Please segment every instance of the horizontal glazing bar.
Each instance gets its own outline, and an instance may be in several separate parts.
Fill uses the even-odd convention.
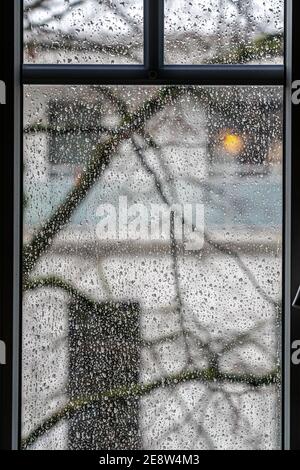
[[[278,65],[256,66],[250,65],[176,66],[165,66],[156,71],[149,70],[142,66],[113,66],[91,65],[23,65],[23,84],[47,84],[51,85],[78,84],[143,84],[147,85],[156,84],[181,85],[179,84],[218,85],[284,85],[285,81],[285,69],[283,65]]]

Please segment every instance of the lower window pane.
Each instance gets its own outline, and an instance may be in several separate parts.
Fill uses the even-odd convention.
[[[23,447],[29,449],[276,449],[280,447],[281,389],[282,199],[282,109],[283,91],[281,87],[73,87],[29,87],[25,87],[24,219],[23,380]]]

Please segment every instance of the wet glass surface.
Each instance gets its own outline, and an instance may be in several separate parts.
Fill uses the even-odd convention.
[[[32,449],[267,449],[280,448],[280,364],[282,248],[282,127],[283,89],[279,87],[101,87],[97,86],[51,87],[25,86],[24,170],[24,236],[23,403],[23,446]]]
[[[263,2],[259,0],[197,0],[193,1],[187,0],[165,0],[165,64],[242,64],[246,63],[259,64],[266,64],[283,63],[284,51],[283,42],[284,14],[284,0],[267,0]]]
[[[68,1],[62,0],[24,0],[24,62],[32,64],[136,64],[142,63],[143,49],[143,0],[72,0]]]

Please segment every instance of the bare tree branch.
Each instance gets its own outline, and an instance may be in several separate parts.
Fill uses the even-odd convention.
[[[125,387],[111,390],[94,397],[86,397],[68,404],[48,418],[40,425],[35,428],[22,442],[22,447],[25,449],[31,446],[42,436],[53,428],[63,420],[71,418],[76,412],[81,411],[103,400],[112,400],[127,399],[131,397],[144,397],[156,391],[161,388],[165,389],[174,387],[194,381],[206,384],[208,383],[231,384],[235,384],[244,385],[250,388],[259,388],[279,384],[280,378],[278,371],[274,371],[263,376],[257,377],[252,375],[223,373],[218,370],[210,369],[204,370],[192,370],[166,377],[151,383],[134,385],[130,387]]]
[[[124,120],[124,124],[120,127],[114,136],[102,144],[98,145],[92,158],[88,164],[86,169],[80,178],[77,184],[68,195],[63,203],[57,208],[49,219],[34,237],[30,244],[24,247],[23,258],[24,276],[27,277],[40,258],[51,245],[56,235],[69,221],[75,210],[83,200],[89,191],[103,174],[111,161],[112,156],[116,153],[120,143],[128,139],[137,131],[142,129],[146,123],[153,115],[161,110],[180,96],[183,92],[184,88],[180,87],[165,87],[158,92],[154,97],[148,100],[134,113]]]

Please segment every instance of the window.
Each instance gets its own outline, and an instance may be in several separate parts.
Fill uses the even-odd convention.
[[[290,2],[157,0],[131,1],[29,1],[25,1],[22,18],[24,26],[23,105],[24,129],[22,167],[23,208],[22,229],[22,383],[20,444],[23,449],[120,450],[158,449],[163,450],[273,450],[298,447],[296,395],[297,379],[297,321],[291,305],[298,288],[297,250],[293,238],[299,231],[294,218],[298,193],[292,182],[289,152],[294,152],[290,121],[292,111],[288,96],[290,65],[285,55],[291,48]],[[290,366],[289,347],[294,352]],[[293,155],[294,175],[298,171]]]
[[[101,131],[105,130],[101,126],[102,115],[101,111],[97,105],[86,102],[78,104],[71,101],[65,101],[61,101],[53,100],[48,103],[48,108],[50,129],[49,130],[51,137],[49,144],[49,160],[52,171],[57,172],[69,169],[78,174],[83,170],[85,164],[102,135]],[[98,123],[99,129],[96,128]]]
[[[165,63],[170,64],[230,64],[255,63],[259,64],[274,63],[283,63],[284,52],[283,48],[284,4],[283,0],[275,0],[271,7],[267,2],[263,3],[256,0],[246,1],[220,2],[216,0],[203,1],[199,0],[191,1],[187,0],[183,1],[165,0]]]
[[[63,124],[80,126],[87,100],[96,102],[96,109],[111,109],[111,125],[97,136],[94,152],[107,142],[107,134],[122,126],[122,114],[108,102],[107,88],[101,87],[72,87],[72,104],[53,105],[53,100],[64,92],[64,86],[40,90],[31,86],[25,87],[25,111],[30,110],[25,143],[25,165],[29,155],[32,164],[23,181],[27,204],[24,223],[25,250],[40,237],[37,247],[42,243],[41,229],[53,214],[64,218],[67,198],[82,191],[83,181],[89,180],[89,189],[61,229],[54,225],[55,238],[45,253],[36,260],[25,289],[23,309],[23,379],[24,435],[28,448],[114,449],[146,449],[275,448],[280,447],[280,385],[280,349],[277,341],[281,334],[277,319],[281,308],[282,158],[282,87],[267,90],[257,87],[146,87],[133,85],[109,87],[110,94],[128,109],[128,118],[147,102],[156,100],[161,109],[152,111],[144,127],[128,126],[128,133],[103,168],[101,158],[95,160],[99,166],[99,179],[89,165],[93,150],[87,135],[79,139],[72,129],[66,132]],[[167,211],[173,206],[183,208],[184,238],[173,239],[167,219],[161,220],[161,232],[153,228],[154,210]],[[100,399],[76,411],[69,421],[63,418],[46,432],[36,432],[47,416],[53,419],[58,408],[66,409],[68,402],[98,395]],[[63,135],[51,137],[50,151],[64,160],[55,173],[46,166],[48,148],[39,144],[47,135],[48,123],[41,122],[40,132],[36,134],[35,118],[42,112]],[[208,130],[213,127],[218,134],[228,127],[222,141],[227,160],[220,176],[210,175],[216,164],[208,150],[214,139]],[[110,390],[129,389],[153,385],[153,391],[142,395],[109,402],[105,408],[100,397]],[[79,153],[83,162],[82,173],[70,176]],[[204,209],[205,225],[195,217],[198,206]],[[240,135],[248,149],[240,149],[234,138]],[[198,240],[194,240],[190,227],[197,223]],[[267,157],[277,145],[278,161]],[[236,112],[243,116],[243,128],[237,126]],[[175,220],[177,230],[181,225],[179,208]],[[161,387],[160,380],[170,381],[169,386]],[[93,126],[102,124],[91,115]],[[128,316],[128,304],[136,313]],[[42,382],[48,383],[45,389],[38,389]],[[262,113],[269,125],[263,127]],[[198,382],[193,374],[204,375]],[[52,114],[45,112],[50,102]],[[36,156],[39,151],[39,167]]]
[[[25,43],[24,58],[25,63],[37,64],[41,63],[66,64],[137,64],[142,62],[143,37],[143,0],[137,0],[113,1],[109,0],[84,2],[56,0],[48,0],[37,3],[34,1],[24,1],[24,39]]]

